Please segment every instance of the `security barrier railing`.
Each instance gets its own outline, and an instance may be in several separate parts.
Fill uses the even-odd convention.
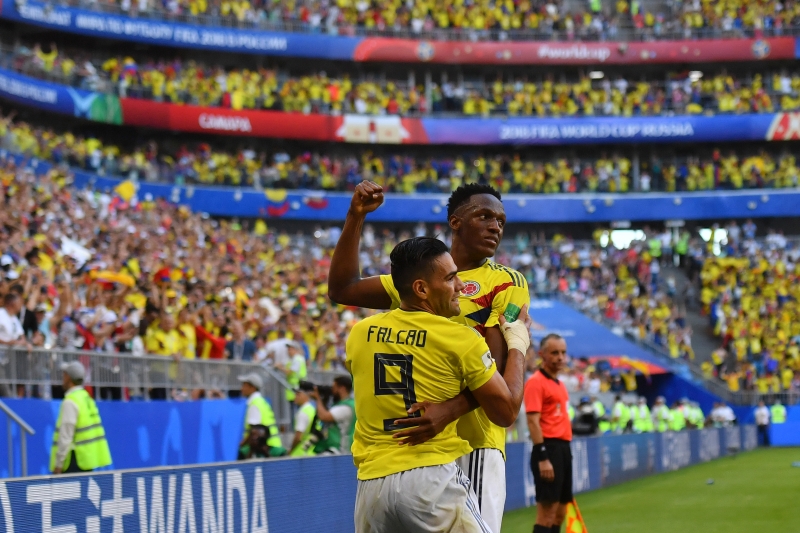
[[[0,397],[32,396],[48,399],[52,397],[53,389],[62,387],[61,364],[79,360],[86,370],[84,385],[94,387],[97,401],[109,399],[124,400],[185,400],[221,397],[231,391],[238,391],[241,385],[236,377],[253,372],[261,375],[264,385],[261,392],[271,402],[278,425],[289,425],[291,421],[291,408],[285,397],[285,391],[288,385],[278,372],[252,362],[224,360],[176,359],[170,357],[154,355],[137,356],[130,354],[61,350],[34,350],[8,348],[0,350]]]
[[[6,414],[7,420],[8,449],[9,461],[9,472],[14,472],[14,442],[12,430],[13,424],[18,424],[20,431],[20,439],[21,473],[23,477],[27,476],[28,468],[27,443],[27,435],[35,435],[35,430],[27,423],[13,410],[0,400],[0,409]]]

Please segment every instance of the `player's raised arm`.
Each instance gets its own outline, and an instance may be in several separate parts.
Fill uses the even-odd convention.
[[[529,324],[526,305],[522,309],[517,320],[513,322],[508,322],[501,316],[499,320],[500,327],[508,347],[508,355],[505,369],[501,377],[500,373],[495,373],[490,380],[471,392],[491,421],[501,427],[508,427],[514,423],[518,415],[523,395],[524,367],[525,354],[530,345]]]
[[[392,301],[383,286],[379,277],[362,278],[359,263],[359,251],[360,239],[366,215],[376,210],[384,201],[383,190],[381,186],[366,180],[357,186],[354,192],[341,235],[336,245],[329,270],[329,295],[332,301],[341,304],[376,309],[389,309]]]

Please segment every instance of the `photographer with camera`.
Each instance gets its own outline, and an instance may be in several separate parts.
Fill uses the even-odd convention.
[[[300,381],[298,387],[293,390],[293,401],[296,408],[294,419],[294,428],[295,432],[289,455],[294,457],[303,456],[310,456],[315,454],[315,446],[321,439],[321,424],[317,418],[315,405],[311,402],[311,395],[315,390],[315,385],[306,381]]]
[[[349,454],[355,428],[356,417],[354,400],[352,396],[352,379],[348,376],[339,376],[334,379],[333,385],[329,387],[321,386],[315,387],[312,397],[317,403],[317,418],[325,424],[326,436],[315,447],[316,453]],[[327,405],[329,397],[333,399],[333,404],[329,410]]]

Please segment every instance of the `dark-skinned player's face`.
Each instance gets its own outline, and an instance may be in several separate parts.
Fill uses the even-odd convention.
[[[503,236],[504,229],[506,222],[506,216],[502,202],[492,195],[488,194],[477,194],[470,197],[467,203],[456,209],[450,220],[451,227],[463,245],[487,258],[494,256]]]

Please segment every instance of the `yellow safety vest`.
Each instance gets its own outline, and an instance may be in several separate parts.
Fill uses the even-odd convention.
[[[299,456],[310,456],[315,455],[314,446],[317,440],[313,438],[312,431],[314,427],[316,415],[316,409],[309,401],[300,407],[300,411],[305,412],[309,419],[309,424],[303,434],[300,442],[295,449],[291,451],[290,456],[296,457]]]
[[[285,397],[287,401],[292,402],[296,395],[293,389],[299,386],[300,381],[305,379],[307,375],[307,369],[304,356],[301,365],[297,372],[292,371],[287,376],[287,380],[291,387],[285,391]]]
[[[774,424],[780,424],[785,423],[787,418],[786,409],[783,405],[778,405],[776,404],[770,407],[771,417],[771,422]]]
[[[70,400],[78,406],[78,416],[70,452],[74,451],[78,467],[83,470],[92,470],[102,467],[111,465],[112,461],[105,434],[96,404],[89,394],[82,388],[78,388],[65,396],[65,401]],[[55,461],[57,452],[59,431],[61,424],[61,411],[57,420],[51,451],[50,472],[55,471],[56,467]],[[61,468],[65,471],[70,465],[72,453],[68,453]]]
[[[277,427],[274,413],[270,405],[263,397],[259,396],[254,399],[251,404],[257,407],[261,415],[261,424],[265,426],[269,429],[269,436],[267,443],[271,448],[282,447],[279,431]],[[244,433],[243,438],[246,437],[250,426],[247,422],[247,409],[245,412]]]

